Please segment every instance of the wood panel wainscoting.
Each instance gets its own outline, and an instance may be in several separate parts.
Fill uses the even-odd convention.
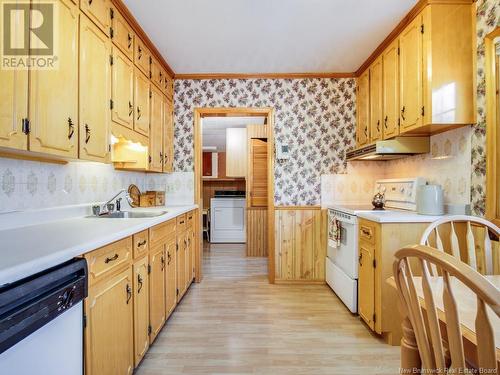
[[[319,206],[283,206],[275,208],[275,283],[325,283],[326,232],[326,210],[322,210]]]
[[[246,255],[249,257],[268,257],[268,248],[267,243],[268,237],[267,232],[268,224],[267,216],[268,212],[267,207],[247,207],[247,232]]]

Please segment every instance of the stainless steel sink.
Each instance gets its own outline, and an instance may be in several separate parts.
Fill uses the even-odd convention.
[[[110,219],[115,218],[127,219],[134,218],[150,218],[160,216],[165,214],[169,212],[167,211],[135,211],[137,212],[131,211],[118,211],[108,214],[106,214],[98,216],[91,216],[89,217],[98,218],[106,218]]]

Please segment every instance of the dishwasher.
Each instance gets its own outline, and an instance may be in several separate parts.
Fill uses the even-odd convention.
[[[60,265],[5,286],[0,287],[0,373],[22,375],[80,375],[84,373],[83,348],[83,300],[88,295],[87,280],[87,267],[85,259],[74,259]]]

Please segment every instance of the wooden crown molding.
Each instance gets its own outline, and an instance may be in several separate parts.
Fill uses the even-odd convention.
[[[357,75],[353,72],[348,73],[320,72],[316,73],[312,72],[310,73],[201,73],[175,74],[174,78],[181,80],[196,80],[219,79],[291,79],[320,78],[353,78]]]
[[[415,18],[427,5],[434,4],[472,4],[477,0],[419,0],[417,3],[406,15],[391,32],[377,47],[373,52],[363,63],[357,70],[355,73],[356,77],[359,77],[380,55],[399,35]]]
[[[175,75],[175,74],[171,67],[168,64],[156,47],[142,28],[138,22],[127,7],[122,0],[111,0],[112,4],[123,16],[126,20],[132,27],[134,31],[143,41],[154,56],[168,73],[172,79]]]

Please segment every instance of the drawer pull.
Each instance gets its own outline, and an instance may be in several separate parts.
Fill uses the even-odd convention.
[[[111,262],[117,260],[119,256],[116,252],[113,257],[107,257],[105,260],[105,262],[106,264]]]
[[[147,240],[144,240],[140,242],[136,245],[139,247],[145,246],[147,244]]]
[[[368,230],[363,228],[362,230],[361,228],[362,233],[366,236],[371,237],[371,232]]]
[[[179,222],[180,225],[184,224],[185,221],[183,220]]]
[[[127,298],[126,303],[129,304],[129,302],[132,296],[132,292],[131,288],[129,284],[127,284],[126,287]]]
[[[143,286],[143,279],[141,275],[139,273],[138,276],[138,289],[137,293],[139,294],[140,293]]]

